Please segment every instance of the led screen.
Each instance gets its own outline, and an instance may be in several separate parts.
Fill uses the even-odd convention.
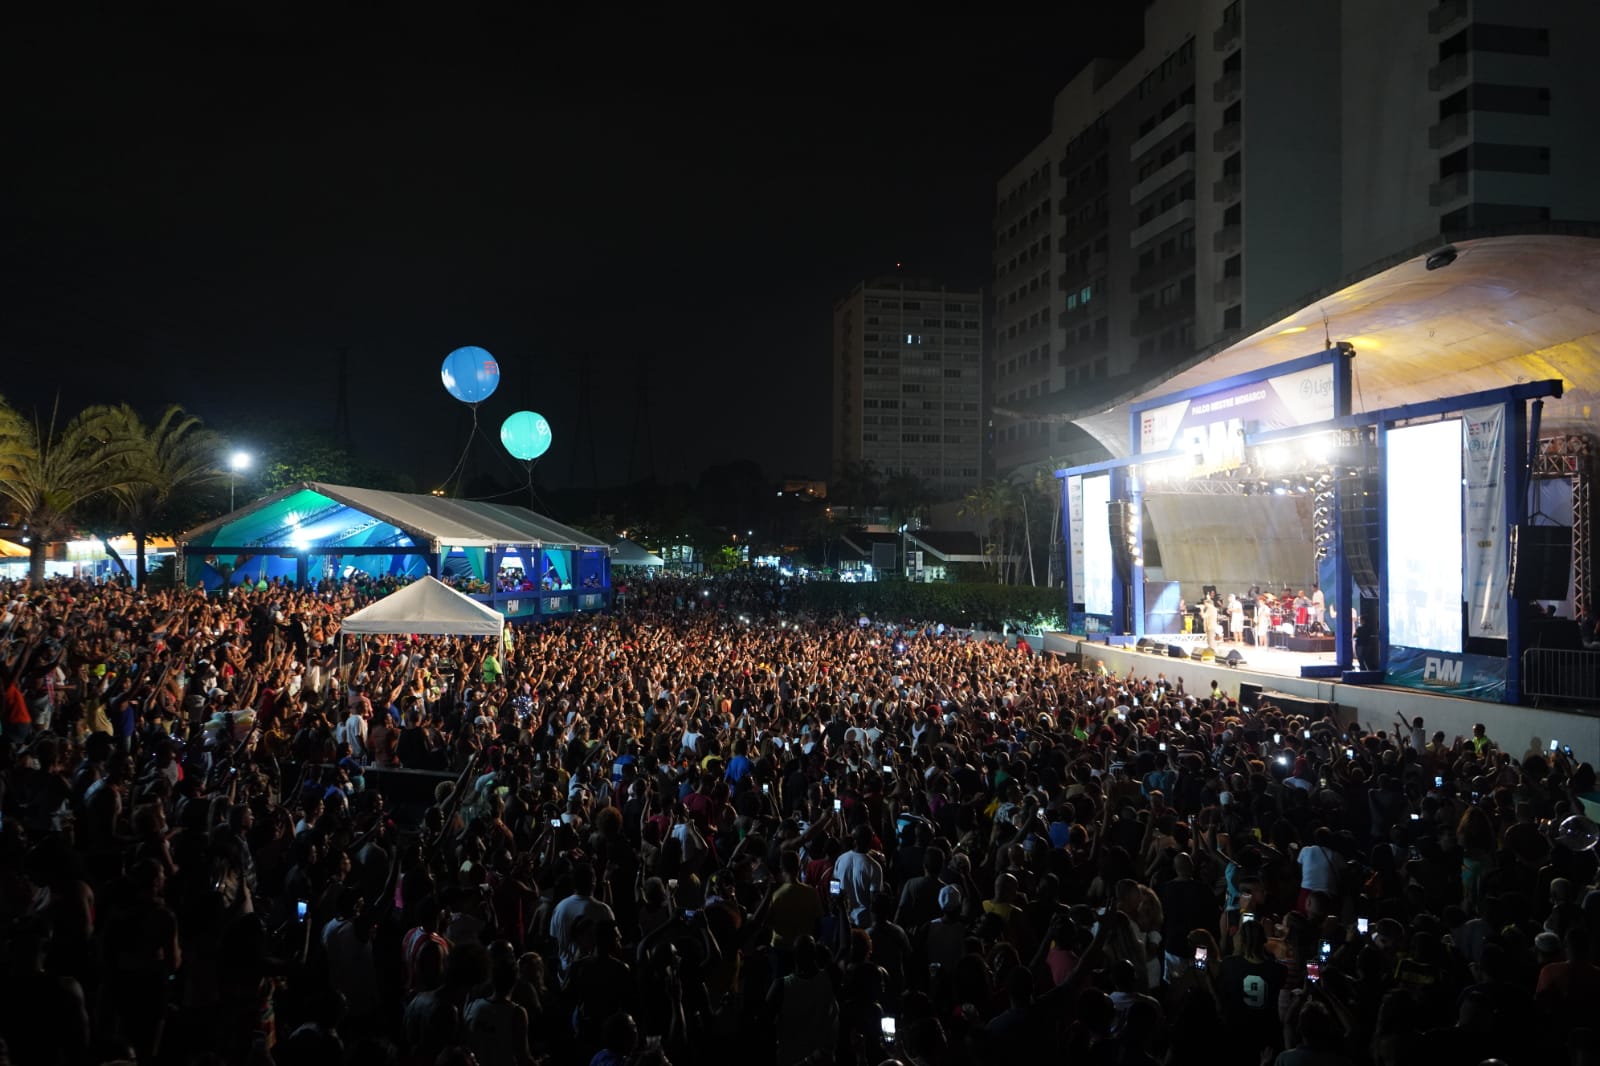
[[[1462,544],[1462,424],[1458,419],[1395,429],[1388,431],[1385,482],[1387,517],[1387,574],[1389,634],[1390,645],[1450,652],[1462,652],[1463,549]]]
[[[1084,527],[1083,566],[1084,607],[1087,614],[1108,615],[1112,613],[1112,588],[1113,572],[1108,510],[1110,495],[1110,478],[1108,474],[1082,478]]]

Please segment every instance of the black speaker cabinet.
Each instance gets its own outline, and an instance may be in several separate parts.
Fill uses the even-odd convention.
[[[1522,600],[1564,600],[1570,587],[1572,555],[1572,531],[1570,527],[1520,525],[1512,527],[1510,545],[1510,585],[1512,597]]]

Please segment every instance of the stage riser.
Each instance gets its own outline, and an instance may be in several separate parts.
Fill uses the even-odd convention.
[[[1091,665],[1098,659],[1120,674],[1131,666],[1142,677],[1164,672],[1170,681],[1182,676],[1189,694],[1205,694],[1214,678],[1225,693],[1239,699],[1242,685],[1280,692],[1314,703],[1336,705],[1340,722],[1356,720],[1379,729],[1392,730],[1396,716],[1424,718],[1427,732],[1443,731],[1448,738],[1471,735],[1474,723],[1484,723],[1489,736],[1517,759],[1530,747],[1547,748],[1551,738],[1572,747],[1576,759],[1593,763],[1600,759],[1600,718],[1582,714],[1454,698],[1416,690],[1384,686],[1352,686],[1333,681],[1275,674],[1252,668],[1246,648],[1246,665],[1238,668],[1159,656],[1084,641],[1066,634],[1044,634],[1041,649],[1075,658]]]

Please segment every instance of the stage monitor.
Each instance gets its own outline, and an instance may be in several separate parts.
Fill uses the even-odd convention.
[[[1096,615],[1111,615],[1113,611],[1112,593],[1113,563],[1109,525],[1110,475],[1102,475],[1083,477],[1082,487],[1084,523],[1083,576],[1083,600],[1086,613]]]
[[[1386,511],[1389,645],[1449,652],[1463,651],[1462,615],[1463,579],[1462,423],[1458,418],[1439,422],[1393,429],[1388,432],[1384,491]]]

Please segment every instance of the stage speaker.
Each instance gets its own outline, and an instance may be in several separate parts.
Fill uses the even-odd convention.
[[[1228,653],[1225,660],[1228,666],[1236,668],[1242,665],[1245,661],[1240,653],[1237,649],[1231,649]]]
[[[1570,527],[1517,525],[1512,527],[1510,545],[1510,588],[1512,596],[1521,600],[1564,600],[1570,585],[1572,555],[1572,531]]]
[[[1192,659],[1198,661],[1204,661],[1208,662],[1215,661],[1216,655],[1214,649],[1207,647],[1197,647],[1192,654]]]
[[[1167,653],[1170,658],[1186,658],[1187,654],[1181,645],[1167,645]]]
[[[1349,562],[1352,578],[1362,595],[1377,597],[1380,581],[1378,561],[1381,557],[1379,542],[1379,520],[1380,492],[1375,470],[1365,469],[1353,476],[1345,478],[1340,485],[1340,503],[1344,552]]]

